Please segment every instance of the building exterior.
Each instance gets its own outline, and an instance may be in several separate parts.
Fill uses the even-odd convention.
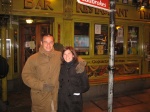
[[[69,45],[74,46],[80,56],[88,62],[87,67],[87,71],[91,87],[98,86],[108,81],[108,68],[110,45],[110,16],[109,12],[102,10],[79,4],[76,0],[13,0],[7,1],[1,0],[0,15],[1,20],[0,49],[0,53],[6,56],[8,60],[10,67],[9,73],[6,79],[13,85],[8,88],[15,88],[16,81],[20,76],[22,69],[27,58],[34,53],[38,51],[40,40],[41,35],[44,33],[50,33],[54,35],[57,46],[61,45],[62,43],[64,47]],[[115,35],[115,69],[114,74],[115,78],[119,78],[123,79],[127,78],[131,79],[134,77],[141,79],[149,80],[150,75],[144,75],[150,73],[150,29],[150,7],[140,10],[141,3],[133,0],[126,1],[122,0],[116,0],[115,26],[116,24]],[[28,24],[26,23],[26,19],[32,19],[34,23]],[[148,83],[145,87],[150,87],[150,84]]]

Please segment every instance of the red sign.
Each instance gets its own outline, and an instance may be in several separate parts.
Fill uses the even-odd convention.
[[[97,8],[105,10],[110,11],[109,8],[109,0],[77,0],[78,3],[89,6],[96,8]]]

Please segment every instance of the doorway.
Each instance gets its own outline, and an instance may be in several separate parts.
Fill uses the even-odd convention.
[[[21,64],[21,70],[22,70],[25,63],[28,58],[29,57],[33,54],[37,52],[38,52],[39,46],[40,48],[40,43],[42,35],[46,33],[51,33],[52,35],[52,22],[48,21],[44,21],[40,20],[40,22],[35,21],[37,22],[36,23],[30,24],[20,24],[20,53],[21,59],[20,57],[21,61],[20,60]]]
[[[150,30],[149,32],[150,26],[145,26],[144,31],[146,32],[143,33],[144,35],[143,51],[143,55],[144,57],[142,67],[142,74],[145,74],[150,73]]]

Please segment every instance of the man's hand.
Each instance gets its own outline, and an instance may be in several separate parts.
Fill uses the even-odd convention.
[[[43,91],[48,92],[49,92],[53,91],[54,87],[54,86],[46,84],[43,84]]]
[[[84,61],[79,61],[79,63],[76,67],[76,73],[80,73],[84,72],[86,64],[86,62]]]

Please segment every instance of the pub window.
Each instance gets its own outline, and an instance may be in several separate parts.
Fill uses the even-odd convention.
[[[128,45],[126,46],[128,46],[127,50],[127,54],[132,55],[137,55],[138,53],[138,40],[139,36],[138,38],[139,28],[138,27],[132,26],[128,26]]]
[[[117,25],[115,28],[115,55],[122,55],[123,54],[123,50],[124,36],[124,27],[122,26]]]
[[[77,22],[75,22],[74,25],[74,47],[78,55],[89,55],[89,40],[90,42],[89,33],[89,23]]]
[[[97,55],[107,55],[108,53],[108,25],[106,24],[95,24],[95,28],[94,39],[94,54]]]

